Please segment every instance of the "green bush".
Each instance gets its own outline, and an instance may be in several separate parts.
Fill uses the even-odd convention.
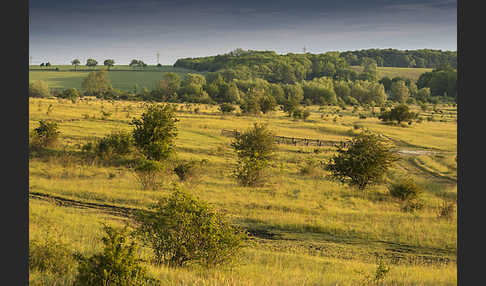
[[[142,237],[153,249],[156,263],[163,263],[172,266],[182,266],[192,263],[196,263],[206,266],[212,266],[231,261],[239,252],[243,245],[246,233],[229,224],[224,215],[212,209],[205,203],[193,197],[186,192],[176,188],[168,198],[163,198],[147,212],[141,212],[135,217],[140,224],[138,232]]]
[[[102,138],[98,140],[95,146],[95,154],[100,157],[104,159],[109,159],[116,155],[121,156],[131,153],[131,147],[133,146],[133,142],[131,136],[131,134],[126,132],[121,131],[119,132],[115,132]]]
[[[238,159],[233,175],[242,186],[261,186],[264,184],[265,178],[264,174],[276,149],[273,133],[265,125],[255,123],[254,126],[236,137],[231,145],[234,149],[237,155]]]
[[[129,241],[126,229],[116,229],[108,226],[104,226],[105,235],[102,239],[104,246],[103,252],[95,254],[88,258],[80,256],[80,264],[78,268],[78,275],[73,285],[114,285],[121,286],[146,285],[150,279],[146,274],[145,268],[141,266],[141,260],[136,256],[137,248],[135,241]]]
[[[56,122],[53,122],[45,120],[39,120],[39,127],[35,128],[32,135],[31,142],[31,147],[38,147],[42,148],[51,147],[56,143],[59,137],[60,133],[59,128]]]
[[[325,166],[324,169],[330,172],[330,178],[335,179],[343,183],[347,183],[351,186],[355,186],[362,191],[369,185],[377,184],[381,182],[385,173],[389,168],[398,158],[388,145],[377,135],[367,132],[359,134],[354,138],[338,147],[337,154],[333,156]]]
[[[131,124],[135,126],[132,134],[133,136],[135,146],[149,159],[154,160],[160,160],[167,159],[175,153],[175,139],[177,135],[177,128],[175,124],[179,121],[175,116],[175,109],[170,105],[153,105],[148,107],[142,115],[140,119],[134,118]]]
[[[56,96],[56,97],[61,98],[68,99],[74,102],[78,100],[81,96],[80,92],[75,88],[71,88],[69,89],[64,89],[62,93],[58,93]]]
[[[412,121],[417,119],[418,115],[418,113],[411,112],[408,106],[404,104],[401,104],[393,108],[389,111],[385,111],[380,114],[378,118],[384,122],[395,121],[399,124],[402,122],[408,122],[411,124]]]
[[[389,192],[391,196],[398,199],[402,201],[413,200],[417,199],[422,192],[422,190],[419,186],[415,184],[413,180],[409,179],[408,179],[392,184],[388,187]]]
[[[219,106],[220,111],[224,114],[228,114],[234,111],[235,109],[235,108],[232,104],[228,103],[221,103]]]
[[[160,173],[164,170],[164,165],[158,161],[146,159],[143,158],[138,160],[133,168],[134,175],[144,191],[150,189],[154,190],[158,187],[157,178]]]
[[[173,170],[178,177],[180,181],[183,181],[193,183],[198,180],[201,174],[201,169],[202,165],[204,165],[206,161],[201,161],[199,162],[192,160],[188,162],[182,162],[177,165]]]
[[[49,89],[47,83],[41,80],[36,80],[38,81],[32,81],[29,85],[29,97],[34,97],[43,98],[48,97],[50,96]]]

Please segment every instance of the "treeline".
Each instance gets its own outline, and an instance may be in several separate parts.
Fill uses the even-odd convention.
[[[440,68],[449,65],[455,68],[457,67],[457,51],[445,51],[428,49],[412,50],[380,49],[366,49],[368,50],[350,51],[343,52],[339,55],[345,59],[351,65],[361,65],[363,59],[368,58],[375,60],[378,66],[389,67],[427,68]]]
[[[371,60],[378,66],[395,67],[408,67],[441,68],[446,66],[457,67],[457,52],[424,49],[424,50],[403,51],[392,49],[373,49],[357,51],[340,52],[329,52],[321,54],[297,54],[289,53],[285,55],[279,55],[272,51],[257,51],[237,49],[226,54],[214,56],[195,58],[185,58],[177,60],[174,66],[201,71],[225,71],[230,74],[236,74],[240,77],[253,78],[262,78],[273,83],[293,83],[324,76],[330,77],[334,79],[349,80],[362,79],[359,74],[349,69],[349,66],[364,65]]]

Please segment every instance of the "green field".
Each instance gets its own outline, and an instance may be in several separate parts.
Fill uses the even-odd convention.
[[[403,127],[384,124],[376,118],[359,119],[358,113],[370,113],[361,108],[353,113],[352,108],[342,110],[337,107],[311,107],[311,115],[306,121],[289,119],[281,110],[261,117],[221,115],[216,106],[180,104],[177,112],[179,133],[176,141],[178,159],[207,159],[209,163],[199,183],[181,187],[227,213],[232,222],[256,233],[269,232],[273,237],[253,235],[238,264],[205,269],[196,267],[172,268],[144,263],[152,276],[161,281],[161,285],[361,285],[367,275],[373,275],[377,266],[377,256],[381,256],[390,268],[383,285],[457,285],[457,221],[438,218],[439,204],[444,199],[455,202],[457,193],[456,175],[457,125],[456,107],[438,106],[442,113],[421,112],[423,117],[432,116],[432,120]],[[122,166],[88,163],[78,159],[82,145],[116,130],[131,130],[130,119],[141,115],[144,103],[119,101],[111,102],[87,97],[75,103],[67,100],[29,98],[29,126],[32,131],[41,119],[53,119],[60,125],[61,143],[51,154],[29,159],[29,191],[77,201],[145,209],[161,197],[168,195],[170,183],[177,180],[174,174],[164,177],[164,186],[158,191],[142,191],[130,170]],[[340,141],[351,137],[365,129],[383,134],[401,151],[435,151],[417,155],[403,153],[388,178],[413,177],[424,190],[424,208],[414,213],[402,212],[400,203],[390,198],[385,185],[379,185],[364,193],[324,178],[325,172],[321,170],[315,174],[302,175],[299,169],[307,159],[327,160],[336,150],[332,147],[321,147],[319,154],[314,152],[315,147],[279,145],[276,158],[271,167],[267,186],[259,188],[240,187],[230,176],[236,157],[230,145],[232,139],[221,135],[221,128],[244,130],[256,122],[265,122],[278,135]],[[87,255],[101,250],[102,222],[122,226],[128,219],[99,210],[58,205],[53,202],[31,198],[29,202],[29,239],[41,239],[49,233],[57,237],[73,249]],[[43,272],[30,272],[30,285],[72,285],[75,273],[71,272],[58,276]],[[52,83],[74,83],[77,73],[65,72],[66,79],[56,81],[54,77],[48,80]],[[143,247],[139,255],[148,261],[150,252]],[[102,109],[113,114],[107,119],[100,119]],[[114,72],[109,74],[115,87],[116,83]],[[48,72],[30,72],[40,77]],[[192,111],[199,106],[198,115]]]
[[[380,79],[386,76],[390,78],[399,77],[407,78],[412,80],[415,81],[419,78],[420,75],[426,72],[430,72],[434,69],[430,68],[411,68],[391,67],[379,67],[377,68],[378,74],[378,78]],[[351,69],[357,72],[361,72],[364,68],[360,66],[351,66]]]
[[[178,74],[182,77],[187,73],[198,73],[200,72],[179,68],[175,68],[171,66],[163,66],[159,68],[150,65],[145,71],[133,70],[135,71],[109,71],[108,76],[114,88],[132,92],[136,83],[140,89],[144,87],[151,90],[155,83],[161,79],[164,72],[174,72]],[[60,88],[58,89],[74,88],[81,89],[82,80],[89,74],[85,71],[67,71],[74,68],[71,66],[53,66],[49,68],[59,67],[59,71],[29,71],[29,81],[38,80],[42,80],[46,82],[50,88]],[[123,70],[132,69],[127,66],[116,66],[111,69],[114,70],[118,69]],[[79,66],[78,70],[86,69],[86,66]],[[40,69],[40,67],[36,67],[33,69]]]
[[[150,90],[157,81],[162,79],[163,72],[174,72],[178,74],[182,77],[187,73],[201,73],[196,71],[180,68],[175,68],[171,66],[163,66],[159,68],[150,65],[145,71],[117,71],[107,72],[112,83],[113,87],[119,89],[127,91],[132,91],[136,83],[141,88],[145,87]],[[88,73],[80,71],[76,72],[68,70],[75,68],[72,66],[65,65],[63,66],[52,66],[49,68],[54,68],[58,67],[60,71],[39,71],[41,68],[37,66],[32,66],[29,72],[29,81],[38,80],[42,80],[46,82],[50,88],[60,89],[71,88],[81,89],[81,83]],[[378,74],[380,78],[387,76],[391,78],[398,76],[415,80],[423,73],[433,69],[423,68],[406,68],[384,67],[378,67]],[[114,66],[111,70],[126,70],[131,68],[127,66]],[[359,66],[352,66],[351,68],[359,73],[363,68]],[[86,69],[86,66],[78,66],[78,70]]]

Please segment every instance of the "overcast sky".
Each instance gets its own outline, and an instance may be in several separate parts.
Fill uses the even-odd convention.
[[[160,52],[160,64],[173,64],[178,58],[208,56],[225,53],[238,48],[257,50],[273,50],[280,54],[292,53],[302,53],[304,45],[308,52],[317,53],[375,48],[416,49],[426,48],[457,51],[457,0],[317,0],[265,0],[227,1],[175,0],[170,1],[142,0],[85,0],[81,1],[61,0],[30,0],[29,48],[33,65],[48,61],[52,64],[69,64],[72,59],[79,58],[84,65],[89,57],[101,63],[108,58],[114,59],[116,64],[128,64],[131,59],[140,59],[149,64],[157,64],[156,52]]]

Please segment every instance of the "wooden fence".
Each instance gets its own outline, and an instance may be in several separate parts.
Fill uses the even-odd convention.
[[[275,140],[277,144],[299,145],[310,146],[315,146],[319,147],[330,146],[336,147],[343,143],[342,142],[326,140],[317,139],[313,139],[293,137],[279,136],[274,136]],[[231,137],[235,137],[241,134],[239,131],[235,130],[222,129],[221,135]]]

